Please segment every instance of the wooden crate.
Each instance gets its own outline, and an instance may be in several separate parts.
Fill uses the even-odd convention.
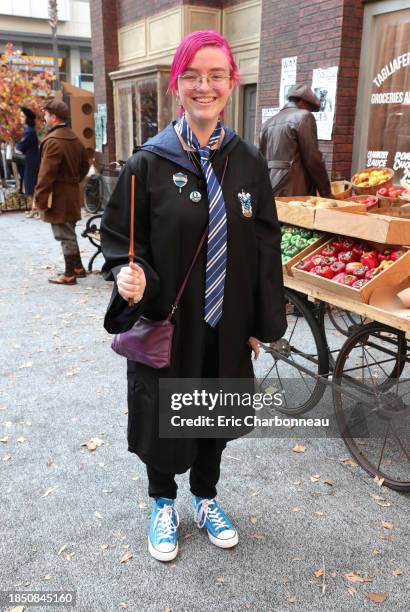
[[[308,229],[315,229],[315,217],[318,210],[329,210],[331,209],[318,209],[314,207],[306,206],[289,205],[289,201],[306,201],[313,196],[297,196],[292,197],[281,197],[275,198],[278,217],[280,222],[301,227]],[[363,211],[367,209],[363,204],[350,202],[348,201],[333,200],[341,210],[348,211]],[[331,210],[337,210],[335,208]]]
[[[299,197],[285,197],[275,198],[277,212],[279,221],[287,224],[294,225],[308,229],[314,229],[315,208],[291,206],[287,204],[290,201],[306,201],[311,196],[301,196]]]
[[[410,218],[409,213],[395,214],[403,208],[395,208],[393,209],[375,209],[365,213],[361,212],[352,212],[349,210],[342,212],[338,210],[328,209],[319,209],[316,213],[314,223],[314,228],[320,231],[338,233],[348,236],[365,240],[372,240],[378,243],[407,245],[410,244]]]
[[[292,274],[294,278],[308,284],[321,288],[325,291],[329,291],[334,293],[339,296],[343,296],[356,301],[361,302],[368,303],[371,295],[374,290],[381,286],[397,285],[404,280],[409,277],[410,271],[410,250],[391,266],[370,280],[360,289],[358,289],[343,285],[330,279],[326,279],[298,269],[294,265],[292,268]],[[367,243],[378,251],[383,249],[384,245],[370,241]],[[312,256],[319,254],[325,245],[332,242],[333,239],[328,241],[311,253]],[[388,245],[395,249],[401,248],[401,246],[396,246]]]
[[[329,236],[323,236],[319,238],[314,242],[303,249],[288,261],[287,263],[283,264],[283,272],[284,276],[288,275],[292,276],[292,266],[309,255],[319,247],[324,245],[329,240]]]

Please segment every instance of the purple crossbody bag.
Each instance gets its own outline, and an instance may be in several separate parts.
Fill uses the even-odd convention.
[[[128,359],[148,366],[157,369],[170,367],[171,363],[173,335],[175,327],[172,320],[179,303],[188,280],[208,233],[208,227],[206,227],[202,235],[193,259],[182,283],[170,312],[166,319],[157,321],[141,316],[130,330],[114,336],[111,347],[116,353]],[[225,162],[221,183],[221,188],[224,180],[228,159],[228,157]],[[133,219],[133,213],[130,218]]]

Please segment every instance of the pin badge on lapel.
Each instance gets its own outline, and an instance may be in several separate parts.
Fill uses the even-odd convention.
[[[247,194],[242,188],[242,192],[238,193],[238,198],[241,204],[242,213],[244,217],[250,218],[252,215],[252,209],[251,196],[248,192]]]
[[[180,172],[173,174],[173,182],[179,189],[180,194],[181,192],[182,187],[185,187],[188,181],[188,179],[187,175],[181,172]]]
[[[191,201],[195,202],[196,203],[200,201],[202,197],[201,193],[198,191],[193,191],[190,193],[190,197]]]

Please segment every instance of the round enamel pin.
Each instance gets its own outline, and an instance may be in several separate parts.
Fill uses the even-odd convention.
[[[173,174],[173,181],[175,185],[179,188],[180,194],[181,192],[181,188],[186,186],[188,179],[187,175],[181,172],[180,172]]]
[[[201,193],[198,191],[192,191],[190,194],[190,200],[196,203],[200,201],[202,197]]]

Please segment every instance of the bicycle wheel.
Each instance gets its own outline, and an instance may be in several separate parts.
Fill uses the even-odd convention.
[[[326,343],[310,306],[306,299],[292,290],[285,289],[288,327],[284,337],[271,348],[267,345],[262,345],[265,354],[254,365],[256,383],[259,388],[265,391],[273,386],[282,393],[284,405],[276,409],[285,414],[292,415],[303,414],[317,405],[324,393],[326,385],[321,378],[327,374],[329,369]]]
[[[320,328],[325,337],[328,350],[330,368],[333,369],[338,354],[346,338],[352,335],[359,327],[363,326],[365,322],[365,318],[355,313],[338,308],[326,303],[321,302],[317,310],[317,317]]]
[[[104,201],[106,189],[104,180],[102,175],[94,175],[89,178],[85,186],[84,193],[84,202],[86,210],[92,214],[96,213],[102,208]]]
[[[410,491],[410,360],[407,356],[407,342],[403,332],[389,328],[379,323],[369,323],[359,330],[346,341],[339,354],[333,374],[333,400],[336,419],[343,439],[351,454],[370,475],[383,479],[385,485],[395,490]]]

